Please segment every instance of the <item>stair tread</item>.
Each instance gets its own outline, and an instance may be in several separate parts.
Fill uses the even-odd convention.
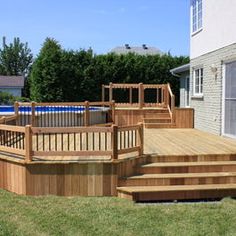
[[[144,121],[149,120],[171,120],[171,117],[158,117],[154,118],[143,118]]]
[[[117,190],[120,191],[130,193],[150,192],[163,192],[182,191],[186,191],[205,190],[219,190],[232,189],[236,189],[236,184],[208,184],[204,185],[182,185],[162,186],[135,186],[121,187],[117,187]]]
[[[171,173],[163,174],[148,174],[138,175],[122,178],[123,179],[127,179],[125,180],[132,179],[147,179],[164,178],[186,178],[203,177],[223,177],[232,176],[236,176],[236,172],[209,172],[205,173],[177,173],[169,174]]]
[[[141,166],[142,168],[151,167],[173,167],[180,166],[178,167],[185,166],[201,166],[224,165],[236,165],[236,161],[206,161],[200,162],[197,161],[193,162],[158,162],[146,164]]]

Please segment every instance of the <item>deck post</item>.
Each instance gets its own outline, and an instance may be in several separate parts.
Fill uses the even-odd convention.
[[[35,122],[35,106],[36,106],[35,102],[31,102],[31,125],[34,127],[36,125]]]
[[[112,160],[114,160],[118,159],[118,126],[116,125],[112,125],[112,131],[111,140],[112,156],[111,155]]]
[[[138,123],[139,126],[138,141],[140,149],[139,150],[139,156],[142,156],[143,155],[144,145],[144,138],[143,123],[141,122]]]
[[[111,81],[109,84],[109,101],[112,102],[113,98],[113,85]]]
[[[112,100],[111,105],[111,113],[112,123],[115,124],[115,102],[116,101]]]
[[[168,87],[170,85],[167,84],[165,89],[166,91],[166,106],[168,107],[169,106],[171,110],[171,105],[170,101],[171,103],[170,99],[170,95]]]
[[[90,119],[89,114],[90,116],[89,111],[89,101],[85,101],[84,103],[85,103],[84,107],[85,105],[84,118],[84,126],[89,126],[90,123]]]
[[[139,108],[142,109],[143,108],[144,98],[144,92],[143,83],[139,83]]]
[[[16,125],[19,125],[19,102],[15,101],[14,106],[14,111],[16,118]]]
[[[31,127],[33,126],[29,125],[26,125],[25,128],[25,158],[26,162],[31,162],[32,160],[32,132]]]

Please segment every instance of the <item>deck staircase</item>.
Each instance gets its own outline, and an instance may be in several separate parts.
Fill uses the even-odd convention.
[[[171,115],[168,109],[166,108],[160,108],[162,109],[155,110],[153,117],[145,118],[143,119],[144,127],[147,128],[172,128],[174,125],[173,121],[171,117]]]
[[[166,157],[150,156],[148,163],[136,167],[136,173],[134,176],[124,177],[119,179],[117,191],[119,197],[137,201],[163,201],[182,200],[205,199],[212,199],[225,197],[229,196],[236,197],[236,156],[219,155],[213,156],[196,156],[189,157],[185,156],[170,156]]]

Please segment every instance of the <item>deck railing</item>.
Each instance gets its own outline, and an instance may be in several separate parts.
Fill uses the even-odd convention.
[[[25,153],[26,149],[26,141],[27,143],[26,136],[26,128],[17,126],[3,125],[1,123],[0,128],[0,152],[4,152],[21,155],[23,156],[27,153]]]
[[[141,156],[143,153],[143,124],[139,124],[134,126],[120,127],[113,125],[109,127],[97,127],[93,126],[87,127],[32,127],[31,125],[27,125],[24,127],[20,126],[0,125],[0,151],[12,154],[19,154],[24,158],[26,162],[36,161],[37,157],[39,159],[54,160],[54,158],[50,159],[50,157],[74,156],[81,157],[97,157],[106,156],[111,160],[119,159],[120,155],[134,152],[138,152]]]
[[[73,102],[63,103],[35,103],[37,102],[25,103],[15,102],[14,107],[15,115],[17,119],[17,125],[24,126],[29,124],[35,127],[63,127],[82,126],[86,126],[98,124],[112,123],[114,120],[114,102],[90,102],[86,101],[77,103]]]
[[[141,83],[137,84],[115,84],[111,83],[108,85],[102,85],[102,101],[111,101],[115,100],[117,107],[139,107],[140,109],[144,107],[163,107],[167,108],[168,106],[172,108],[174,105],[173,103],[174,97],[169,84],[145,84]],[[116,90],[121,92],[118,97],[115,94]],[[167,98],[171,96],[172,99]],[[108,89],[108,94],[107,92]]]

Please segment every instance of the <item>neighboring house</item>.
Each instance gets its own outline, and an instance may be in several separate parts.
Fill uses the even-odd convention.
[[[194,120],[195,128],[216,134],[229,136],[236,138],[236,26],[236,0],[191,0],[191,22],[190,49],[190,84],[181,85],[183,90],[187,90],[186,86],[190,86],[190,107],[194,108],[195,114]],[[170,71],[182,77],[182,72],[178,73],[177,68]],[[181,105],[183,106],[183,95],[181,95]]]
[[[119,46],[111,50],[112,53],[120,54],[124,54],[133,53],[140,55],[163,55],[163,54],[159,49],[154,47],[150,47],[145,44],[144,43],[141,47],[135,46],[134,47],[129,45],[130,44],[126,44],[123,46]]]
[[[14,96],[22,96],[22,90],[24,87],[24,77],[22,76],[4,76],[0,75],[0,91],[3,92],[7,92],[13,95]]]

